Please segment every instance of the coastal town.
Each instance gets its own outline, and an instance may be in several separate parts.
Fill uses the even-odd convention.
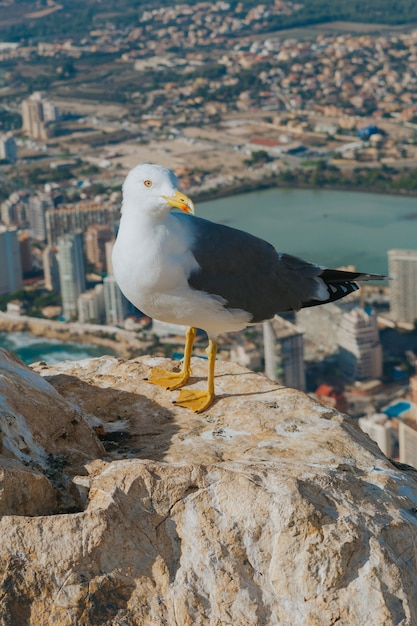
[[[298,4],[278,0],[272,6],[259,5],[249,10],[240,5],[231,13],[227,2],[185,4],[138,12],[136,23],[122,29],[112,25],[80,33],[79,39],[0,44],[0,122],[4,131],[18,123],[23,101],[43,90],[60,113],[47,116],[35,130],[23,124],[24,135],[11,128],[12,138],[17,139],[19,159],[36,159],[36,170],[44,166],[61,169],[60,180],[77,178],[82,162],[107,170],[93,179],[108,178],[110,172],[120,173],[149,156],[187,175],[190,187],[212,192],[260,183],[293,181],[311,185],[318,176],[325,184],[327,176],[316,168],[330,167],[329,176],[354,186],[362,184],[383,183],[387,167],[397,170],[388,177],[396,190],[412,192],[416,188],[413,174],[417,163],[417,29],[355,25],[352,30],[340,24],[302,29],[293,34],[282,31],[264,34],[266,25],[279,15],[297,11]],[[28,178],[31,169],[27,162],[15,173],[15,184]],[[6,154],[3,137],[0,157]]]
[[[169,166],[180,178],[183,189],[195,199],[209,199],[266,187],[338,188],[415,195],[417,191],[417,27],[342,23],[320,24],[287,30],[274,29],[277,20],[296,14],[303,6],[297,2],[279,1],[248,7],[244,3],[202,2],[138,10],[135,21],[122,25],[111,20],[82,29],[77,37],[40,36],[0,42],[0,259],[8,271],[0,273],[0,328],[7,331],[24,329],[45,336],[97,341],[130,356],[147,352],[180,358],[184,329],[172,328],[144,316],[123,298],[112,272],[111,253],[120,214],[121,186],[128,169],[145,160]],[[415,372],[417,290],[409,285],[410,266],[417,277],[417,251],[390,251],[390,269],[398,278],[389,285],[368,288],[361,300],[355,296],[325,313],[303,312],[222,339],[220,357],[239,362],[285,384],[319,394],[323,401],[364,420],[386,453],[417,464],[417,431],[408,419],[417,406]],[[26,19],[35,23],[64,9],[51,1],[46,9],[29,13]],[[204,355],[205,337],[198,337],[196,354]],[[408,336],[399,351],[392,335]],[[321,331],[324,316],[327,320],[325,336]],[[399,413],[385,412],[399,404]]]

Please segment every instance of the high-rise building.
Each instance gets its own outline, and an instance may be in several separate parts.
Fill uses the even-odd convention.
[[[32,138],[37,139],[45,140],[51,135],[50,122],[56,121],[60,115],[58,109],[54,104],[47,100],[46,94],[42,92],[34,92],[30,97],[22,101],[22,113],[23,131]]]
[[[80,202],[74,205],[62,206],[53,210],[47,210],[45,215],[46,223],[47,239],[48,245],[56,245],[59,237],[67,233],[79,229],[85,232],[90,225],[108,225],[113,229],[114,225],[120,216],[120,206],[110,203],[106,204],[88,201],[86,202]]]
[[[417,423],[412,419],[398,420],[399,455],[399,461],[417,468]]]
[[[303,390],[305,389],[304,341],[302,331],[293,324],[279,316],[275,316],[273,320],[269,320],[263,323],[264,348],[265,360],[265,374],[273,380],[278,380],[287,386]]]
[[[5,160],[11,162],[15,162],[17,157],[17,152],[16,143],[13,135],[9,134],[2,134],[0,137],[0,160]]]
[[[63,311],[63,316],[67,319],[72,319],[78,316],[78,305],[77,303],[79,295],[86,290],[85,273],[85,267],[83,247],[83,237],[81,232],[76,232],[62,236],[58,242],[58,254],[60,282]]]
[[[345,382],[350,383],[378,378],[382,377],[382,347],[380,342],[376,314],[358,307],[342,316],[340,324],[338,343],[339,347],[339,363]]]
[[[27,274],[31,272],[33,262],[32,258],[31,241],[30,233],[28,231],[24,231],[19,233],[18,237],[21,262],[22,270],[23,274]]]
[[[114,276],[107,276],[104,280],[104,293],[105,303],[106,323],[110,325],[119,324],[123,322],[127,314],[128,308],[128,301],[122,293],[118,285]]]
[[[96,323],[100,324],[104,321],[105,315],[104,288],[103,284],[98,284],[92,289],[81,294],[78,299],[78,319],[80,323]]]
[[[46,193],[38,193],[38,194],[30,197],[29,202],[29,221],[33,238],[41,241],[45,241],[47,236],[46,229],[45,213],[48,209],[52,209],[54,205],[53,200],[51,195]]]
[[[388,260],[391,292],[390,299],[391,314],[393,319],[398,323],[413,325],[417,319],[417,250],[394,249],[388,251]]]
[[[393,428],[392,422],[384,413],[380,414],[369,415],[365,417],[359,418],[359,425],[361,429],[369,435],[372,440],[376,442],[381,450],[386,456],[391,457],[393,456],[396,445],[396,429]]]
[[[22,101],[22,106],[21,110],[22,114],[22,130],[27,133],[30,137],[37,139],[46,139],[47,137],[43,121],[43,111],[41,102],[37,101],[32,98],[27,99]]]
[[[45,288],[56,293],[60,293],[60,281],[58,257],[58,248],[56,247],[47,246],[44,250],[42,254]]]
[[[86,256],[88,261],[93,264],[98,271],[108,270],[106,264],[106,250],[105,246],[107,242],[109,242],[114,239],[113,230],[108,225],[102,224],[93,224],[88,227],[85,236],[85,242]]]
[[[0,226],[0,295],[4,295],[13,293],[22,287],[22,271],[17,229]]]

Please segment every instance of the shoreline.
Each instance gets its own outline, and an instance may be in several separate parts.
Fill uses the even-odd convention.
[[[310,184],[302,183],[298,185],[290,184],[285,184],[267,178],[257,181],[253,181],[239,185],[240,184],[199,193],[193,193],[194,202],[210,202],[210,201],[253,192],[276,188],[279,189],[298,190],[302,189],[320,191],[338,191],[360,193],[367,193],[377,195],[383,195],[404,197],[408,197],[412,198],[417,197],[417,191],[399,190],[384,190],[373,188],[367,188],[355,186],[349,187],[341,185],[322,185],[318,186]]]
[[[67,342],[92,344],[111,349],[116,355],[125,358],[130,358],[146,352],[146,348],[149,343],[138,339],[132,332],[116,327],[104,326],[89,324],[80,324],[76,322],[63,322],[53,321],[42,318],[35,318],[27,316],[14,316],[0,311],[0,332],[28,332],[35,336],[50,339],[57,339],[63,342]]]

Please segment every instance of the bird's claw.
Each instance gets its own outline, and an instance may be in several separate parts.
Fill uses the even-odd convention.
[[[189,380],[189,375],[183,372],[173,372],[162,369],[164,368],[154,367],[149,376],[146,380],[150,383],[158,385],[166,389],[170,390],[174,390],[179,388],[183,386]]]
[[[190,409],[197,413],[200,413],[204,411],[213,403],[214,399],[214,395],[208,391],[201,391],[181,390],[176,401],[174,401],[174,404]]]

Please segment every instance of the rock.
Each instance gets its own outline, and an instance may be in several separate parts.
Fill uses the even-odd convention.
[[[0,623],[40,625],[173,626],[349,626],[375,624],[410,626],[417,625],[417,551],[417,472],[397,469],[357,426],[354,420],[321,406],[301,392],[281,387],[261,376],[230,363],[218,362],[216,384],[219,398],[209,411],[199,416],[171,404],[175,394],[143,382],[151,366],[162,361],[148,357],[126,361],[106,357],[73,363],[36,367],[66,406],[77,407],[92,440],[99,436],[105,449],[94,443],[82,472],[75,476],[76,462],[67,473],[79,495],[80,511],[72,513],[27,517],[27,513],[4,515],[0,521]],[[193,358],[195,377],[189,385],[204,386],[205,362]]]
[[[0,458],[0,515],[25,515],[32,516],[52,514],[56,509],[58,500],[57,494],[48,478],[40,472],[20,467],[20,465],[7,458]]]
[[[75,506],[77,499],[71,500],[70,493],[75,490],[68,480],[69,475],[83,471],[84,463],[103,453],[103,448],[76,405],[68,402],[45,380],[28,367],[13,353],[0,348],[0,471],[3,477],[0,487],[0,513],[31,515],[50,514],[56,511],[58,504],[65,498],[69,507]]]

